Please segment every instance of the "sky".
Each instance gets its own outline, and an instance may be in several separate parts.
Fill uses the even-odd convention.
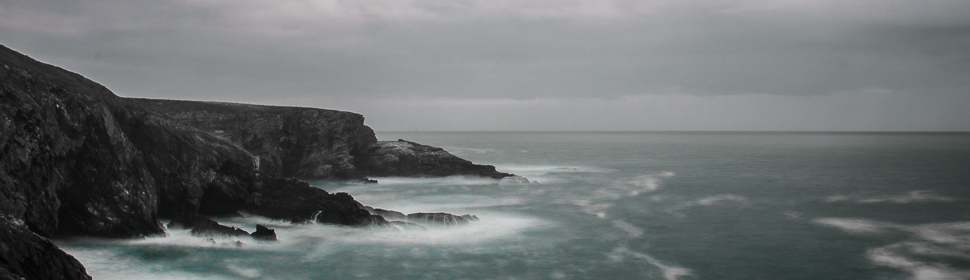
[[[204,100],[326,108],[363,113],[368,125],[379,131],[406,130],[630,130],[883,131],[970,131],[970,0],[737,0],[686,0],[634,1],[622,0],[440,1],[418,0],[200,0],[196,1],[90,0],[84,1],[0,0],[0,43],[34,58],[76,72],[104,85],[120,96],[171,99]]]

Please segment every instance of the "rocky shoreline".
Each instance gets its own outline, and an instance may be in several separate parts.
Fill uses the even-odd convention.
[[[160,218],[174,221],[169,225],[198,230],[200,237],[212,234],[249,235],[245,230],[221,226],[208,217],[238,216],[241,212],[300,223],[327,223],[357,226],[411,225],[416,221],[449,224],[467,223],[473,218],[442,213],[418,213],[405,215],[403,220],[384,218],[397,212],[388,210],[378,213],[344,193],[329,193],[297,179],[371,181],[367,176],[395,176],[428,177],[468,175],[498,178],[513,176],[486,165],[476,165],[437,148],[407,141],[377,141],[372,129],[363,124],[364,117],[354,113],[320,109],[207,102],[120,98],[103,86],[74,73],[33,59],[0,45],[0,224],[0,279],[90,279],[79,262],[49,241],[53,236],[88,236],[112,238],[137,238],[165,234]],[[269,240],[272,229],[259,227],[253,234]]]

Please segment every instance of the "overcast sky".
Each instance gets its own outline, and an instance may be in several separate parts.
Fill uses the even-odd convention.
[[[523,1],[305,0],[212,0],[190,1],[90,0],[84,1],[0,0],[0,43],[40,60],[72,70],[103,84],[120,96],[221,101],[319,107],[364,113],[367,124],[378,130],[763,130],[970,131],[970,1],[964,0],[781,0],[704,1],[542,0]]]

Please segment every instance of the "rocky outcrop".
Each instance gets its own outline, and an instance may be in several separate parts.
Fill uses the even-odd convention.
[[[450,226],[467,224],[480,219],[475,215],[467,214],[460,216],[448,213],[420,213],[403,214],[402,212],[370,207],[363,207],[373,215],[382,217],[394,224],[400,227],[405,226],[409,226],[409,224],[414,224],[440,226]]]
[[[190,234],[203,237],[231,237],[248,236],[250,234],[244,230],[238,228],[222,225],[206,217],[198,215],[190,215],[174,219],[166,226],[170,229],[191,229]]]
[[[251,237],[254,239],[264,241],[277,241],[277,236],[275,230],[262,225],[256,224],[256,231],[251,234]]]
[[[437,177],[456,175],[465,175],[498,178],[508,177],[513,174],[497,172],[493,166],[476,164],[457,157],[440,148],[402,140],[394,141],[377,141],[372,129],[363,124],[364,117],[354,113],[323,109],[269,106],[213,102],[163,100],[127,98],[127,100],[167,115],[186,124],[205,130],[238,145],[259,156],[260,173],[307,179],[347,179],[366,180],[365,176]]]
[[[104,87],[81,76],[56,67],[41,63],[0,45],[0,212],[9,223],[23,226],[5,233],[0,248],[9,248],[0,253],[17,256],[19,263],[68,263],[74,260],[45,241],[53,235],[80,235],[110,237],[136,237],[163,234],[163,227],[158,219],[197,215],[231,216],[243,211],[296,221],[318,221],[350,225],[387,224],[383,218],[371,215],[347,194],[331,194],[302,182],[283,178],[272,172],[261,173],[258,157],[237,144],[116,96]],[[12,262],[0,263],[0,271],[27,277],[31,273]],[[78,265],[76,270],[62,275],[84,274]],[[35,245],[12,244],[19,240]]]
[[[39,235],[29,230],[17,220],[11,220],[0,216],[0,279],[92,279],[86,273],[84,268],[76,259],[60,250],[46,238]]]
[[[404,141],[378,143],[371,129],[363,125],[362,115],[329,110],[203,102],[145,100],[119,98],[103,86],[74,73],[39,62],[0,45],[0,217],[0,242],[0,277],[26,277],[32,279],[86,279],[83,268],[46,239],[53,236],[146,237],[165,233],[159,218],[179,220],[175,225],[193,229],[197,235],[241,236],[247,232],[218,224],[205,216],[240,216],[240,211],[300,223],[391,226],[384,217],[372,214],[346,192],[333,194],[288,177],[324,179],[362,179],[366,176],[426,176],[471,175],[499,178],[511,175],[494,171],[494,167],[472,164],[437,148]],[[457,220],[439,214],[422,220]]]
[[[164,114],[183,123],[206,131],[240,146],[258,156],[259,173],[268,175],[309,179],[349,179],[360,178],[353,164],[353,152],[367,147],[376,141],[374,131],[363,124],[364,116],[355,113],[311,108],[268,106],[215,102],[163,100],[127,98],[127,100]]]
[[[436,177],[458,175],[464,175],[488,177],[497,179],[512,176],[513,174],[497,172],[494,166],[488,165],[478,165],[464,159],[457,157],[441,148],[421,144],[400,139],[396,141],[378,141],[360,153],[355,162],[359,172],[372,176]]]

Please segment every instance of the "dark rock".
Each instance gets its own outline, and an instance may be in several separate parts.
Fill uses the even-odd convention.
[[[92,279],[86,273],[84,267],[73,257],[63,252],[47,239],[31,231],[18,220],[11,220],[0,216],[0,279]]]
[[[85,273],[79,265],[74,272],[58,270],[72,268],[58,264],[75,261],[44,239],[56,235],[79,235],[109,237],[143,237],[165,233],[158,218],[177,218],[195,215],[234,216],[241,210],[274,218],[284,217],[296,221],[308,220],[314,213],[320,213],[314,221],[354,225],[387,225],[382,217],[371,215],[349,195],[331,194],[298,181],[279,178],[282,173],[265,171],[261,157],[220,136],[209,133],[117,96],[104,87],[77,74],[39,62],[0,45],[0,214],[37,235],[38,241],[24,237],[24,246],[7,246],[2,253],[21,263],[50,263],[50,270],[67,276]],[[324,161],[326,151],[333,152],[327,160],[349,163],[349,151],[372,141],[373,133],[368,130],[354,131],[355,125],[338,125],[334,134],[317,134],[316,138],[298,140],[280,140],[283,158],[295,155],[294,146],[313,149],[318,141],[327,147],[308,160],[298,160],[293,174],[323,174],[315,171],[298,171]],[[332,120],[323,112],[304,112],[295,129]],[[206,223],[196,227],[202,232],[232,235],[242,232],[219,225]],[[8,274],[20,275],[31,271],[9,262],[1,265]],[[318,168],[339,169],[328,161]],[[59,253],[30,253],[49,249]],[[317,139],[326,136],[344,140]],[[279,169],[291,168],[283,166],[281,157]],[[35,277],[42,280],[59,277]]]
[[[373,130],[363,124],[364,116],[355,113],[332,110],[309,108],[270,106],[215,102],[183,101],[127,98],[127,100],[164,114],[191,126],[204,130],[240,146],[258,156],[254,161],[259,167],[259,174],[307,179],[363,179],[354,169],[352,152],[367,147],[376,141]]]
[[[278,241],[277,236],[274,229],[270,229],[265,226],[257,224],[256,227],[256,231],[251,234],[252,238],[259,240],[270,241]]]
[[[462,225],[467,224],[472,221],[477,221],[479,217],[472,215],[467,215],[459,216],[447,213],[413,213],[407,215],[405,221],[428,225]]]
[[[402,221],[406,219],[406,215],[401,212],[390,210],[375,208],[368,206],[363,207],[372,215],[376,215],[381,216],[390,221],[399,220],[397,221]]]
[[[168,225],[168,229],[191,229],[190,233],[195,236],[208,237],[236,237],[250,235],[249,233],[244,230],[238,228],[222,225],[206,217],[198,215],[189,215],[172,220]]]
[[[441,148],[420,144],[400,139],[396,141],[378,141],[364,151],[360,152],[359,156],[355,158],[355,164],[359,172],[371,176],[435,177],[458,175],[464,175],[488,177],[497,179],[512,176],[513,174],[497,172],[494,166],[488,165],[478,165],[449,153]]]
[[[306,179],[352,179],[367,183],[377,182],[364,177],[373,176],[436,177],[458,175],[482,176],[493,178],[503,178],[513,174],[497,172],[491,165],[478,165],[455,156],[439,148],[403,140],[393,141],[377,141],[372,129],[363,124],[364,117],[356,113],[310,108],[267,106],[231,103],[127,98],[127,100],[167,115],[184,123],[210,132],[234,143],[259,156],[258,163],[260,174],[269,174]]]

